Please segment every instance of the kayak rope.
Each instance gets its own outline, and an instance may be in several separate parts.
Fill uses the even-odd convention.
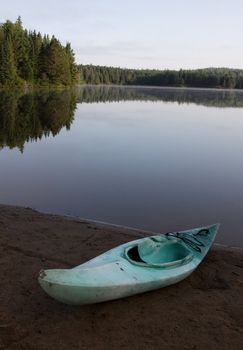
[[[193,234],[193,236],[185,233],[175,232],[169,232],[165,234],[165,236],[170,237],[174,237],[182,240],[185,244],[189,246],[193,249],[199,252],[203,251],[202,250],[201,247],[205,247],[205,245],[197,238],[194,236],[207,236],[209,233],[209,229],[202,229],[197,232],[198,233]]]

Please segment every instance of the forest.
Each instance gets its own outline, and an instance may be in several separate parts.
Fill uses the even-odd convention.
[[[219,68],[212,68],[189,70],[165,70],[143,69],[129,69],[112,67],[89,65],[77,65],[75,61],[75,56],[69,42],[64,47],[61,43],[55,36],[43,35],[39,32],[33,31],[29,31],[23,28],[21,17],[18,17],[15,23],[8,20],[4,23],[0,24],[0,87],[4,88],[19,87],[64,87],[76,84],[115,85],[169,86],[178,87],[215,88],[243,89],[243,70],[239,69]]]
[[[127,85],[167,86],[178,87],[216,88],[239,89],[243,89],[243,70],[238,69],[220,68],[211,68],[191,70],[154,70],[126,69],[111,67],[88,65],[79,65],[80,73],[80,82],[87,84],[104,84]]]
[[[23,28],[22,22],[19,16],[16,22],[7,21],[4,23],[0,24],[0,87],[17,87],[40,86],[69,86],[78,82],[79,75],[77,66],[75,62],[75,56],[69,42],[63,47],[58,39],[53,36],[51,38],[47,35],[42,36],[41,33],[34,31],[29,31]]]

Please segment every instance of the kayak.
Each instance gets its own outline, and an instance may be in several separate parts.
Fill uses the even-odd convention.
[[[68,304],[76,305],[97,303],[122,298],[168,286],[182,280],[191,274],[201,262],[210,248],[214,240],[220,224],[216,224],[209,226],[185,231],[173,232],[151,236],[126,243],[110,250],[80,265],[70,269],[58,269],[44,270],[40,271],[38,280],[40,285],[48,295],[61,302]]]

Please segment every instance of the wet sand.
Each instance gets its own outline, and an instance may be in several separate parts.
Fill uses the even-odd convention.
[[[117,245],[146,235],[145,233],[130,229],[119,228],[78,219],[40,213],[30,209],[0,205],[0,349],[42,350],[113,349],[148,349],[173,350],[182,349],[203,350],[218,349],[243,350],[243,252],[239,250],[214,247],[197,270],[187,279],[175,285],[155,291],[120,300],[100,304],[74,307],[61,304],[47,296],[37,284],[38,271],[44,268],[68,268],[79,264]]]

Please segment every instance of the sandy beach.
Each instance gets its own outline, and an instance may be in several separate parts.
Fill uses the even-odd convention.
[[[175,350],[179,349],[204,350],[216,349],[239,350],[243,349],[243,251],[235,249],[213,247],[199,268],[187,279],[175,285],[163,289],[124,299],[101,304],[73,307],[61,304],[47,296],[39,286],[37,280],[38,272],[44,268],[68,268],[79,264],[117,245],[146,235],[146,233],[131,229],[120,228],[79,219],[43,214],[28,208],[15,207],[0,205],[0,349],[42,350],[111,349],[148,349]]]

